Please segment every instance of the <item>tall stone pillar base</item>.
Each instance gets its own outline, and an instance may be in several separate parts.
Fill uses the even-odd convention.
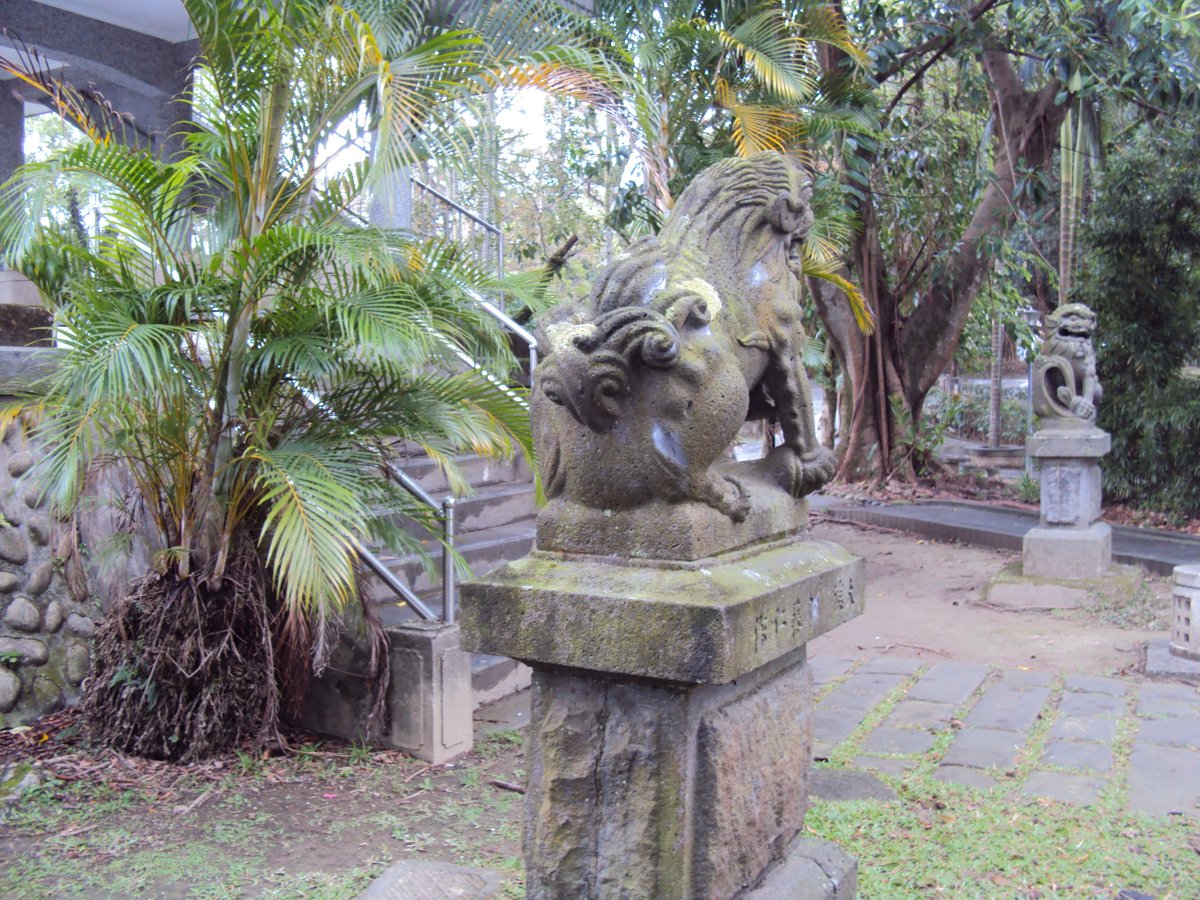
[[[771,874],[808,886],[789,898],[845,897],[847,878],[798,880],[787,868],[803,825],[811,749],[812,692],[806,642],[861,612],[864,563],[836,545],[791,538],[685,564],[537,552],[462,587],[461,625],[466,648],[518,658],[534,668],[525,829],[526,892],[530,898],[630,898],[727,900],[763,886]],[[794,871],[804,869],[802,852]]]
[[[1111,568],[1112,542],[1111,527],[1098,521],[1086,529],[1041,527],[1030,529],[1023,538],[1023,559],[1022,574],[1028,577],[1041,577],[1063,579],[1096,579],[1104,577]]]
[[[1101,473],[1099,461],[1111,448],[1111,435],[1099,429],[1081,424],[1077,427],[1058,426],[1041,430],[1027,437],[1027,454],[1036,460],[1039,466],[1040,506],[1040,525],[1027,532],[1023,540],[1023,572],[1024,576],[1066,579],[1095,579],[1105,577],[1111,566],[1111,528],[1099,521],[1101,513]]]

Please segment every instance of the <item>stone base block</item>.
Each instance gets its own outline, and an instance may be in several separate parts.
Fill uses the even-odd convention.
[[[1067,579],[1091,579],[1103,577],[1111,567],[1111,529],[1106,523],[1096,523],[1085,529],[1036,527],[1026,533],[1023,540],[1023,573],[1027,576]]]
[[[751,506],[745,519],[737,523],[713,507],[699,502],[670,502],[659,499],[635,508],[614,510],[589,507],[560,498],[552,499],[537,517],[537,546],[538,550],[576,554],[607,555],[633,559],[681,560],[692,561],[721,554],[733,549],[795,533],[807,527],[808,507],[806,500],[794,498],[779,489],[770,459],[723,463],[714,469],[740,486]]]
[[[386,705],[386,722],[376,742],[438,765],[473,748],[473,730],[470,655],[460,649],[458,626],[421,622],[387,627],[390,680]],[[373,699],[367,679],[370,643],[352,631],[343,640],[329,669],[310,684],[298,722],[302,727],[348,740],[366,740]]]
[[[795,539],[747,548],[689,564],[535,553],[461,586],[460,620],[467,649],[501,655],[528,662],[689,683],[725,683],[749,673],[862,612],[865,563],[835,543]]]
[[[536,669],[529,741],[525,839],[527,896],[533,900],[568,897],[727,900],[756,884],[766,869],[782,861],[803,825],[811,741],[812,685],[803,647],[731,684],[682,685],[659,682],[617,681],[553,669]],[[804,897],[808,894],[785,893],[773,896]]]
[[[853,900],[856,894],[857,860],[844,852],[836,844],[818,839],[805,839],[797,842],[784,861],[770,871],[760,886],[743,895],[744,900]]]
[[[1196,661],[1174,654],[1170,639],[1164,637],[1148,640],[1146,653],[1145,675],[1165,677],[1195,682],[1200,682],[1200,661]]]

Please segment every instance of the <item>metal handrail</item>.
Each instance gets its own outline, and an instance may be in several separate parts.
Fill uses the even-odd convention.
[[[459,215],[478,225],[497,239],[497,278],[503,278],[505,265],[505,245],[503,231],[495,224],[485,219],[416,177],[411,178],[413,184],[450,208]],[[537,351],[538,343],[535,336],[509,316],[501,309],[473,290],[467,290],[478,306],[526,343],[529,353],[531,375],[537,364]]]

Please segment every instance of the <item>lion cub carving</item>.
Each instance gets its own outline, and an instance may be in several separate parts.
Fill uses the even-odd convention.
[[[799,498],[827,483],[835,468],[834,454],[815,440],[810,388],[801,361],[801,248],[812,222],[810,181],[800,163],[775,152],[724,161],[701,174],[679,198],[659,235],[634,244],[625,256],[598,272],[587,306],[543,328],[551,352],[534,375],[533,424],[546,496],[606,511],[632,509],[654,501],[703,503],[737,523],[751,511],[750,493],[733,467],[717,467],[746,418],[774,417],[782,427],[783,441],[758,468],[785,494]]]

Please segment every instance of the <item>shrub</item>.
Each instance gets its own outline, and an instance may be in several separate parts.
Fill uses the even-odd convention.
[[[1083,235],[1084,262],[1078,295],[1071,297],[1091,305],[1098,315],[1097,344],[1098,371],[1106,392],[1098,413],[1098,425],[1112,433],[1113,448],[1103,463],[1105,490],[1109,498],[1186,517],[1200,514],[1200,392],[1185,372],[1185,363],[1200,351],[1200,186],[1194,175],[1200,166],[1200,140],[1193,128],[1150,130],[1113,157],[1097,188],[1097,197]]]

